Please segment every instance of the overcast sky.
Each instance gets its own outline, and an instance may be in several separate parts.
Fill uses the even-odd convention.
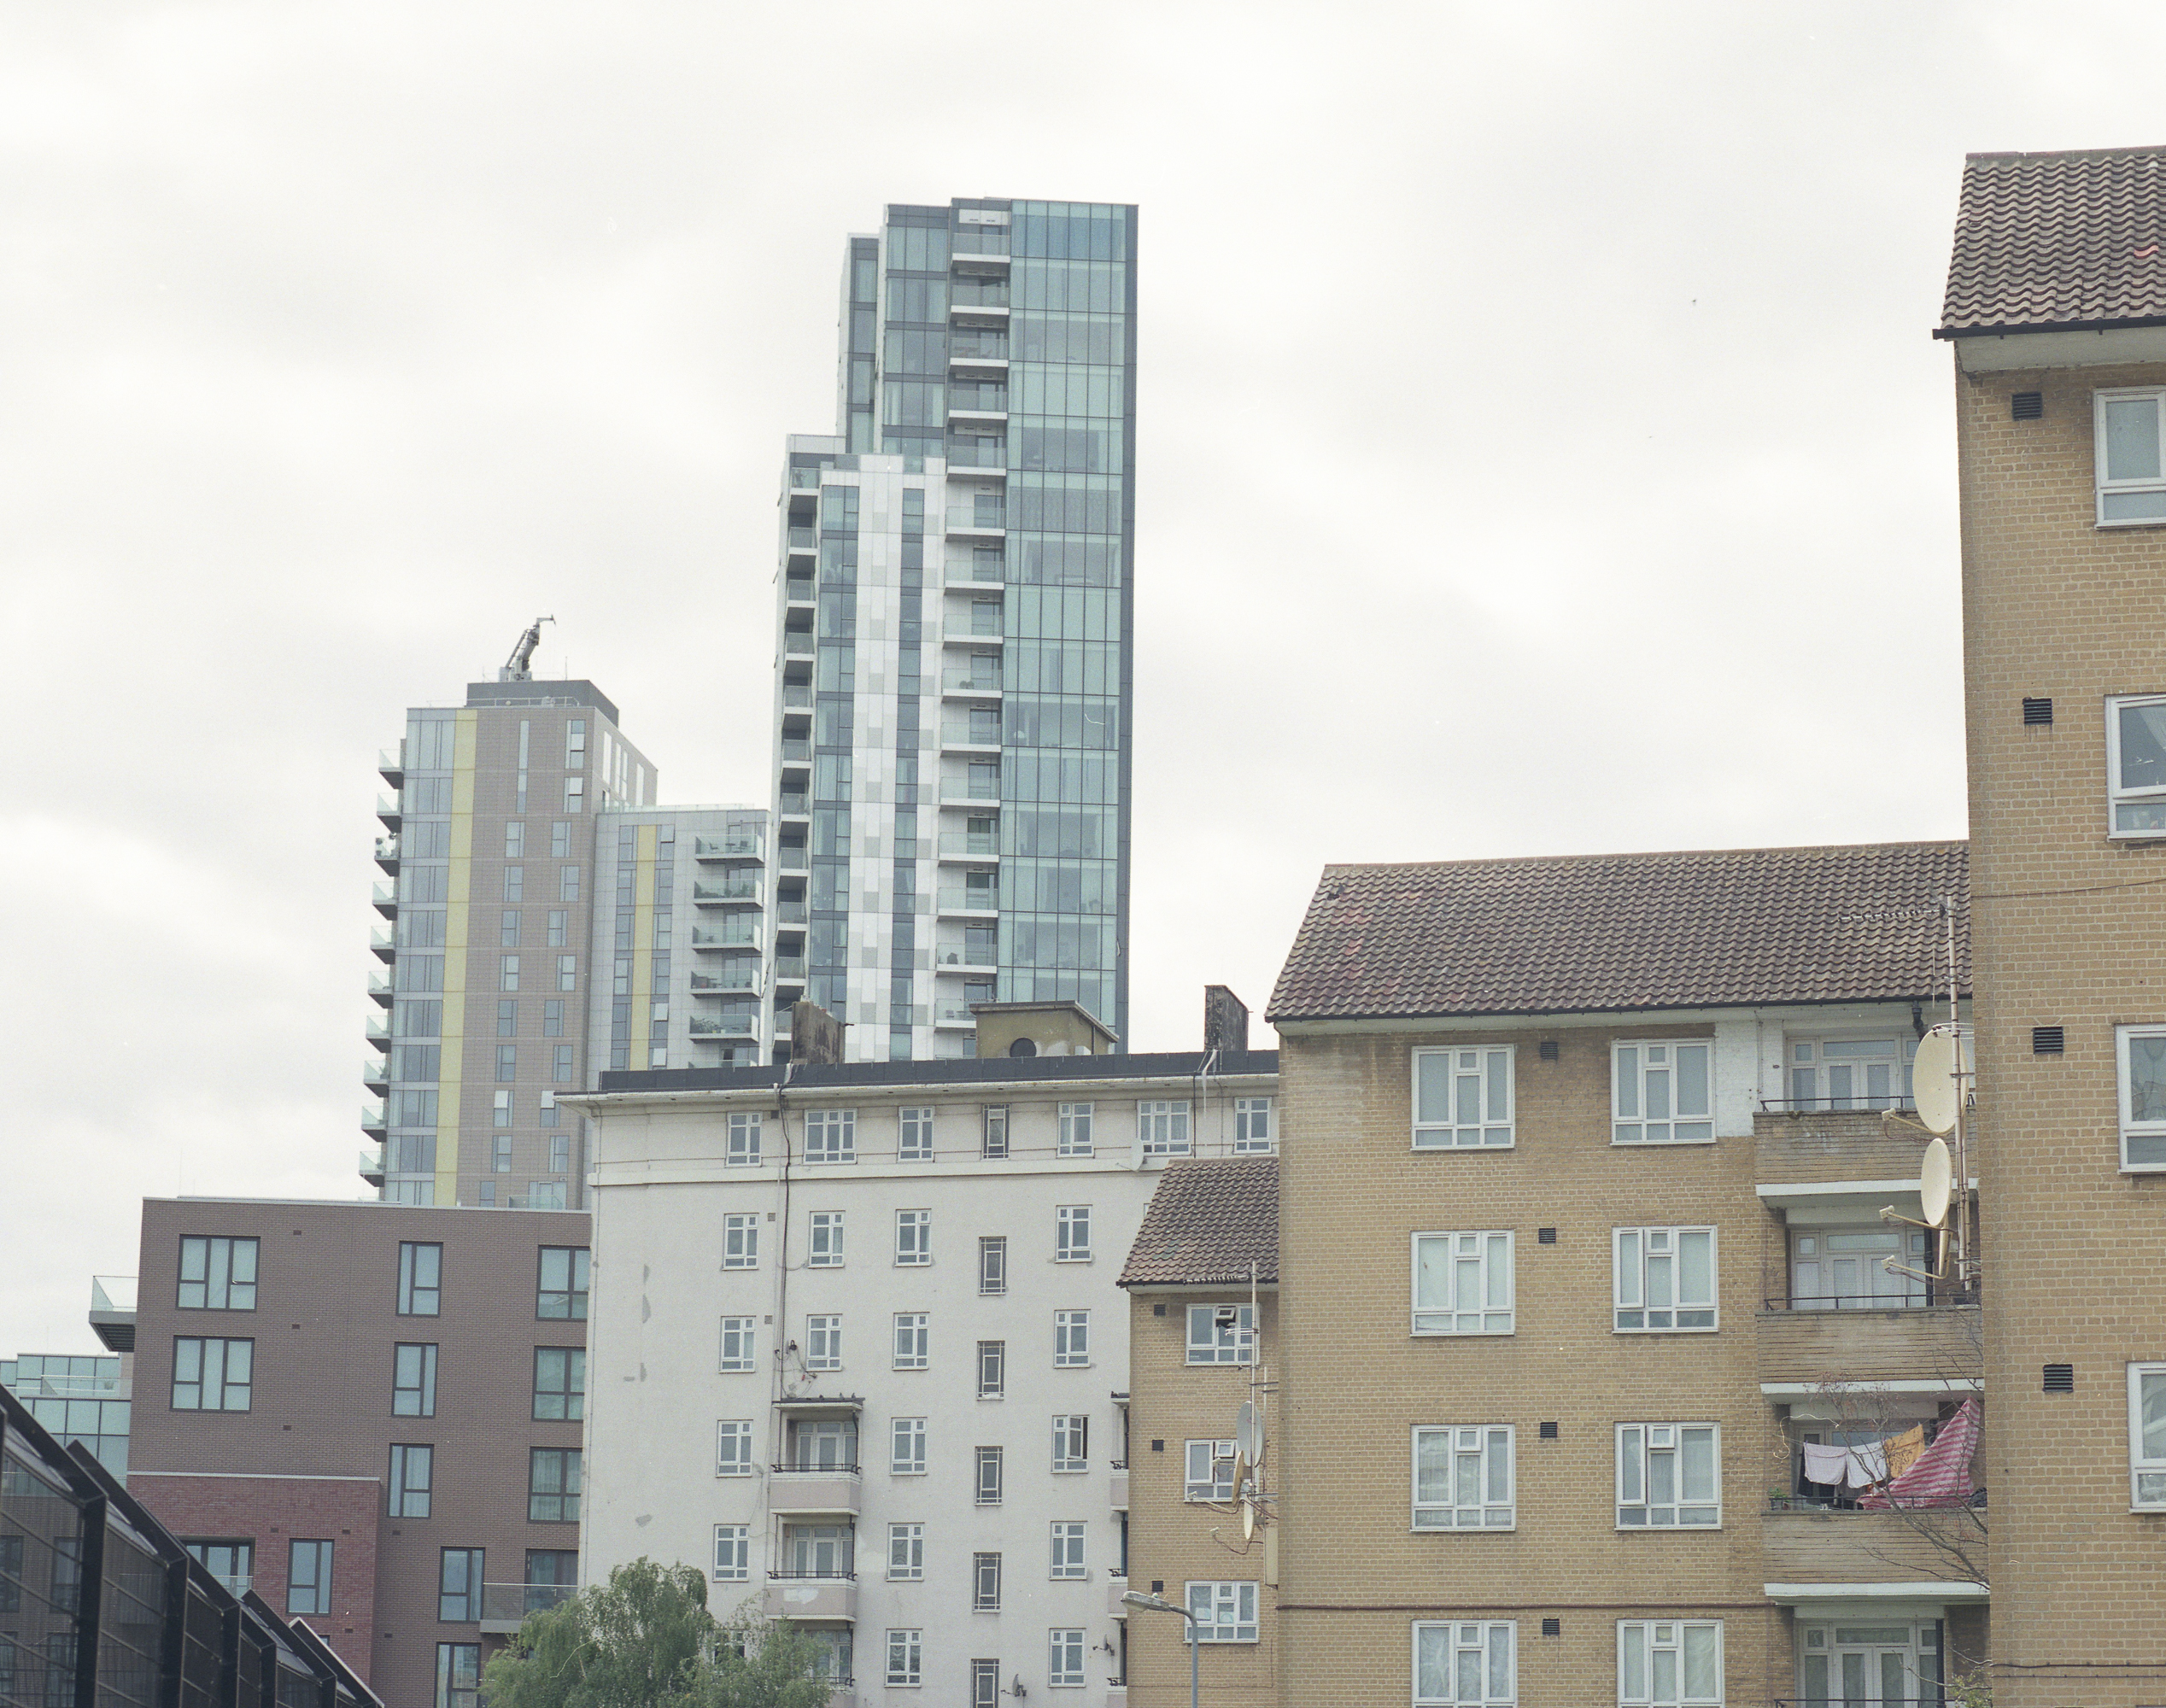
[[[0,9],[0,545],[20,776],[0,808],[8,1112],[0,1155],[0,1353],[94,1349],[82,1319],[92,1273],[133,1272],[143,1195],[357,1196],[376,756],[412,704],[455,704],[539,613],[556,616],[536,667],[600,684],[675,802],[767,802],[776,480],[785,434],[832,431],[835,301],[844,235],[875,227],[882,203],[981,194],[1140,203],[1133,1044],[1192,1047],[1206,981],[1227,981],[1259,1010],[1323,863],[1949,836],[1964,831],[1951,366],[1935,323],[1964,152],[2157,143],[2165,21],[2154,6],[1180,3],[1009,6],[994,14],[847,3],[13,4]]]

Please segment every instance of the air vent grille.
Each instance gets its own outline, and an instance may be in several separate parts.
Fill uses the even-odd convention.
[[[2042,392],[2028,391],[2011,394],[2011,418],[2018,421],[2042,419],[2044,414]]]
[[[1559,1059],[1560,1047],[1557,1040],[1542,1040],[1538,1046],[1538,1055],[1540,1059],[1545,1061],[1555,1061]]]
[[[2065,1363],[2055,1364],[2050,1363],[2043,1366],[2042,1380],[2042,1391],[2051,1394],[2072,1394],[2075,1390],[2075,1377],[2073,1365]]]
[[[1544,1440],[1555,1440],[1559,1438],[1559,1424],[1554,1421],[1545,1421],[1539,1424],[1539,1438]]]
[[[1537,1232],[1537,1243],[1541,1244],[1552,1245],[1557,1243],[1557,1229],[1553,1226],[1538,1228]]]
[[[1552,1636],[1560,1636],[1561,1633],[1561,1622],[1560,1617],[1544,1617],[1542,1624],[1542,1635],[1546,1637]]]
[[[2026,726],[2051,726],[2053,722],[2053,700],[2049,697],[2027,697],[2022,699],[2023,722]]]
[[[2064,1029],[2061,1025],[2034,1027],[2032,1030],[2032,1049],[2034,1055],[2064,1055],[2065,1045]]]

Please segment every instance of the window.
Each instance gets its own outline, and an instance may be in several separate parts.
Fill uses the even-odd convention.
[[[503,869],[502,898],[505,903],[516,904],[523,902],[523,868],[518,866],[507,866]]]
[[[721,1319],[718,1369],[723,1373],[749,1373],[755,1370],[753,1319],[748,1316],[732,1316]]]
[[[930,1108],[908,1108],[901,1110],[899,1115],[899,1160],[923,1161],[934,1160],[934,1110]]]
[[[1090,1313],[1086,1310],[1068,1310],[1055,1313],[1055,1348],[1054,1363],[1057,1367],[1085,1367],[1090,1364]]]
[[[538,1319],[583,1320],[588,1317],[590,1255],[587,1248],[540,1248],[536,1315]]]
[[[1082,1471],[1088,1468],[1088,1419],[1086,1414],[1056,1414],[1052,1419],[1051,1470],[1056,1472]]]
[[[924,1525],[921,1523],[891,1523],[888,1526],[888,1556],[887,1575],[891,1581],[920,1581],[923,1576]]]
[[[1088,1576],[1085,1560],[1085,1523],[1081,1521],[1056,1521],[1051,1524],[1051,1577],[1055,1580],[1083,1579]]]
[[[582,812],[584,803],[584,779],[577,776],[568,776],[564,780],[563,799],[563,810],[569,815]]]
[[[492,1145],[494,1171],[501,1173],[511,1173],[512,1162],[512,1141],[509,1134],[495,1138]],[[509,1125],[509,1092],[497,1093],[500,1125]]]
[[[1000,1605],[1001,1573],[1001,1555],[998,1553],[974,1553],[973,1557],[973,1611],[998,1611]]]
[[[1787,1039],[1789,1107],[1797,1111],[1888,1109],[1913,1106],[1916,1040],[1905,1035],[1872,1038],[1790,1038]]]
[[[1513,1430],[1509,1425],[1415,1427],[1414,1430],[1414,1490],[1412,1528],[1416,1530],[1508,1530],[1515,1528]]]
[[[519,988],[519,956],[514,953],[500,956],[500,991],[506,992],[517,992]]]
[[[2166,696],[2109,698],[2106,706],[2110,835],[2145,838],[2166,834]]]
[[[1000,1664],[998,1659],[975,1658],[971,1663],[971,1708],[998,1708],[1001,1692],[999,1680]]]
[[[843,1261],[844,1212],[811,1212],[809,1218],[809,1243],[806,1263],[807,1267],[842,1266]]]
[[[1790,1308],[1796,1310],[1853,1309],[1891,1309],[1923,1307],[1927,1303],[1927,1284],[1920,1277],[1932,1266],[1926,1231],[1862,1226],[1818,1228],[1793,1222],[1790,1231]],[[1888,1269],[1890,1261],[1916,1272],[1908,1275]]]
[[[1414,1335],[1509,1334],[1514,1331],[1512,1233],[1507,1231],[1416,1233],[1413,1237],[1414,1296],[1412,1331]]]
[[[499,1044],[496,1050],[495,1077],[499,1082],[517,1080],[517,1048],[515,1044]]]
[[[576,991],[577,988],[577,962],[576,955],[565,954],[557,956],[558,987],[561,991]]]
[[[749,1526],[740,1524],[718,1524],[714,1526],[714,1560],[711,1575],[717,1581],[746,1581],[749,1576]]]
[[[725,1269],[751,1269],[758,1267],[758,1218],[757,1214],[725,1214],[723,1252],[722,1266]]]
[[[986,1506],[1001,1504],[1003,1494],[1003,1449],[998,1446],[981,1446],[975,1450],[975,1505]]]
[[[929,1347],[929,1315],[925,1313],[897,1313],[894,1317],[893,1367],[899,1370],[928,1368]]]
[[[2166,1510],[2166,1363],[2132,1363],[2128,1366],[2132,1506],[2145,1510]]]
[[[811,1417],[794,1419],[788,1423],[785,1451],[788,1468],[801,1471],[855,1471],[858,1468],[857,1422],[854,1417]]]
[[[436,1647],[437,1664],[435,1708],[479,1708],[480,1645],[464,1643],[439,1643]]]
[[[717,1476],[748,1476],[753,1473],[752,1423],[748,1420],[722,1420],[717,1424]]]
[[[255,1310],[259,1241],[254,1237],[184,1237],[180,1243],[180,1261],[177,1308],[249,1311]]]
[[[809,1371],[829,1371],[841,1369],[841,1318],[840,1314],[807,1315],[804,1366]]]
[[[175,1341],[171,1406],[175,1410],[248,1412],[251,1407],[254,1339],[179,1337]]]
[[[979,1291],[981,1295],[994,1296],[1005,1294],[1006,1243],[1004,1237],[983,1237],[979,1239]]]
[[[1085,1205],[1068,1205],[1057,1208],[1057,1234],[1055,1258],[1057,1261],[1086,1261],[1091,1260],[1091,1207]]]
[[[1235,1099],[1235,1154],[1270,1154],[1276,1149],[1273,1127],[1273,1101],[1269,1097]]]
[[[735,1113],[729,1116],[725,1161],[727,1166],[753,1166],[760,1162],[762,1117],[757,1113]]]
[[[1419,1049],[1414,1051],[1414,1149],[1506,1148],[1514,1144],[1513,1121],[1513,1047],[1507,1045],[1475,1048]]]
[[[977,1396],[981,1399],[1000,1397],[1004,1391],[1004,1341],[981,1341],[977,1343]]]
[[[401,1343],[395,1346],[393,1411],[394,1416],[435,1416],[438,1346],[432,1343]]]
[[[512,1093],[509,1090],[496,1091],[493,1095],[492,1124],[495,1128],[502,1129],[512,1126]],[[497,1141],[495,1148],[499,1164],[498,1172],[509,1172],[508,1138]]]
[[[805,1117],[805,1160],[809,1162],[842,1163],[855,1161],[854,1110],[810,1111]]]
[[[1624,1424],[1617,1428],[1618,1528],[1713,1527],[1720,1524],[1719,1430],[1713,1424]]]
[[[2116,1044],[2119,1063],[2122,1168],[2131,1171],[2166,1168],[2166,1026],[2140,1026],[2117,1028]]]
[[[932,1261],[929,1242],[931,1213],[928,1208],[898,1210],[896,1216],[895,1264],[899,1266],[928,1266]]]
[[[1517,1700],[1514,1687],[1516,1622],[1470,1623],[1417,1622],[1413,1626],[1414,1688],[1413,1699],[1415,1708],[1510,1708]]]
[[[1231,1440],[1189,1440],[1185,1444],[1184,1501],[1231,1501],[1234,1496],[1236,1443]]]
[[[582,1418],[586,1354],[583,1348],[535,1348],[532,1417],[536,1420],[579,1420]]]
[[[433,1474],[433,1447],[427,1445],[395,1444],[389,1448],[389,1517],[424,1518],[430,1516]]]
[[[580,1449],[534,1448],[530,1454],[529,1521],[532,1523],[557,1522],[576,1523],[579,1518],[582,1464]]]
[[[516,909],[505,909],[501,911],[500,929],[500,948],[514,949],[520,946],[521,927],[521,912]]]
[[[1613,1142],[1618,1144],[1712,1143],[1710,1045],[1706,1042],[1620,1042],[1613,1046]]]
[[[286,1611],[290,1615],[329,1615],[332,1611],[331,1597],[333,1542],[329,1539],[313,1540],[294,1539],[290,1541]]]
[[[574,1079],[574,1046],[570,1044],[561,1044],[553,1047],[552,1068],[553,1083],[559,1085],[571,1084]]]
[[[1009,1108],[1005,1106],[986,1106],[982,1112],[982,1130],[981,1155],[987,1158],[1004,1158],[1009,1155]]]
[[[580,899],[581,869],[575,865],[566,865],[560,868],[559,880],[559,900],[568,903],[576,903]]]
[[[1090,1156],[1093,1155],[1092,1132],[1092,1104],[1086,1103],[1069,1103],[1058,1105],[1058,1129],[1057,1154],[1063,1156]]]
[[[184,1541],[185,1551],[237,1594],[247,1592],[253,1575],[253,1541],[219,1541],[205,1540]],[[79,1574],[79,1562],[69,1553],[62,1551],[56,1560],[54,1574],[56,1588],[63,1580],[72,1584]]]
[[[482,1588],[483,1579],[484,1550],[476,1548],[446,1548],[440,1550],[439,1623],[477,1623],[481,1617]]]
[[[887,1631],[887,1653],[885,1683],[890,1687],[915,1687],[922,1684],[922,1629],[891,1629]]]
[[[1139,1142],[1144,1154],[1185,1156],[1191,1154],[1189,1123],[1190,1106],[1188,1100],[1169,1101],[1139,1101],[1138,1109]]]
[[[546,1038],[561,1038],[564,1034],[564,1003],[560,998],[546,999],[543,1004],[543,1033]]]
[[[2166,467],[2162,467],[2161,390],[2146,388],[2105,389],[2094,393],[2094,442],[2097,525],[2105,527],[2166,520]]]
[[[1712,1227],[1645,1227],[1613,1230],[1614,1330],[1618,1332],[1711,1331],[1718,1326],[1715,1279],[1716,1230]]]
[[[515,997],[500,998],[497,1006],[497,1037],[501,1039],[517,1038],[518,1027],[518,1000]],[[500,1051],[500,1068],[502,1058]]]
[[[891,1423],[891,1475],[922,1475],[927,1467],[926,1442],[926,1419],[922,1418],[895,1418]]]
[[[1185,1585],[1187,1608],[1196,1622],[1191,1628],[1197,1641],[1205,1643],[1253,1642],[1258,1641],[1257,1599],[1258,1584],[1253,1581],[1191,1582]]]
[[[1720,1621],[1660,1621],[1629,1620],[1618,1622],[1619,1708],[1719,1708],[1723,1699],[1722,1626]],[[1890,1703],[1917,1699],[1899,1674]]]
[[[1247,1365],[1255,1362],[1255,1326],[1252,1306],[1229,1304],[1198,1304],[1187,1307],[1185,1362],[1190,1365]]]
[[[399,1247],[397,1314],[434,1317],[440,1314],[441,1294],[442,1244],[402,1242]]]

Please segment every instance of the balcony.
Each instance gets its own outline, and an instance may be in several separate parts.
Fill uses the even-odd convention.
[[[1797,1111],[1762,1109],[1755,1114],[1756,1177],[1763,1200],[1770,1198],[1769,1185],[1898,1181],[1916,1183],[1926,1137],[1911,1128],[1886,1124],[1878,1111]]]
[[[797,605],[811,605],[814,601],[814,581],[810,576],[788,575],[785,576],[784,588],[786,602]]]
[[[1803,1606],[1817,1600],[1840,1599],[1873,1585],[1884,1594],[1896,1585],[1923,1599],[1940,1599],[1950,1604],[1985,1601],[1988,1550],[1982,1516],[1964,1508],[1882,1512],[1788,1504],[1763,1514],[1763,1572],[1766,1595],[1782,1604]]]
[[[388,1049],[391,1039],[390,1024],[388,1018],[379,1015],[369,1017],[365,1030],[366,1040],[381,1049]]]
[[[389,829],[395,833],[401,828],[402,819],[401,803],[397,796],[386,797],[379,796],[376,804],[376,816]]]
[[[943,578],[944,585],[949,588],[982,588],[1004,586],[1005,580],[1004,563],[980,564],[974,558],[970,562],[952,564],[947,566]]]
[[[817,641],[813,632],[809,629],[787,629],[782,635],[782,651],[785,658],[811,659],[814,655]]]
[[[809,797],[802,792],[781,792],[779,801],[779,811],[783,817],[805,817],[809,816]]]
[[[782,705],[785,714],[809,714],[814,708],[814,691],[809,684],[799,683],[784,684],[782,693]]]
[[[757,961],[725,967],[719,972],[711,974],[695,971],[690,976],[689,987],[694,995],[716,995],[726,992],[746,992],[758,990],[760,986],[760,968]]]
[[[732,930],[725,927],[694,927],[690,935],[690,945],[695,951],[711,951],[756,949],[758,945],[756,934],[749,930]]]
[[[975,728],[963,723],[952,722],[943,725],[940,740],[942,750],[949,752],[975,752],[988,754],[998,752],[1001,745],[998,728]]]
[[[360,1151],[358,1158],[358,1173],[364,1180],[372,1185],[381,1189],[384,1183],[387,1170],[381,1148]]]
[[[811,755],[811,745],[809,738],[785,735],[780,742],[782,759],[785,766],[809,766]]]
[[[974,1031],[975,1027],[975,1015],[968,1005],[949,1003],[934,1004],[933,1024],[938,1028]]]
[[[1126,1512],[1129,1510],[1129,1473],[1124,1470],[1113,1472],[1109,1479],[1109,1509],[1115,1512]]]
[[[770,1571],[764,1600],[764,1612],[766,1617],[805,1621],[852,1622],[856,1618],[857,1584],[853,1575],[822,1577]]]
[[[802,927],[807,921],[808,915],[805,903],[800,898],[783,898],[777,903],[776,915],[779,925],[784,927]]]
[[[757,1021],[753,1015],[746,1014],[726,1014],[714,1016],[694,1015],[688,1022],[689,1036],[694,1038],[752,1038],[757,1035]]]
[[[752,860],[762,857],[764,851],[764,839],[757,831],[732,831],[720,837],[695,837],[694,841],[694,859],[702,862]]]
[[[997,667],[992,670],[948,670],[942,673],[943,690],[948,695],[997,697],[1003,692],[1000,674]]]
[[[577,1593],[575,1585],[550,1583],[483,1583],[479,1626],[483,1634],[506,1635],[518,1631],[529,1614],[552,1610],[572,1598]]]
[[[1975,1391],[1983,1361],[1978,1307],[1971,1301],[1894,1308],[1791,1309],[1785,1301],[1775,1301],[1758,1313],[1758,1378],[1763,1384],[1817,1387],[1835,1383],[1880,1387],[1927,1383],[1933,1391]]]
[[[778,871],[784,874],[802,873],[807,871],[807,854],[804,845],[783,846],[778,852],[776,863]]]
[[[397,746],[379,750],[378,769],[380,775],[395,788],[403,786],[403,742]]]
[[[964,436],[950,440],[944,447],[950,476],[976,479],[1006,473],[1006,443],[1000,438]]]
[[[983,649],[988,657],[996,656],[994,649],[1004,649],[1005,634],[997,629],[981,629],[975,627],[967,632],[953,629],[945,631],[942,637],[942,645],[951,647]]]
[[[374,846],[374,858],[380,869],[395,876],[400,863],[400,839],[396,835],[377,839]]]
[[[998,363],[1005,366],[1010,352],[1008,336],[1005,330],[983,329],[968,331],[954,331],[951,336],[949,355],[951,362]]]
[[[108,1351],[123,1353],[134,1351],[138,1278],[133,1276],[93,1276],[88,1324]]]
[[[710,881],[695,880],[693,886],[693,899],[697,906],[743,905],[758,906],[761,898],[762,885],[757,877],[741,877]]]
[[[364,1133],[380,1141],[387,1135],[388,1125],[385,1109],[382,1104],[364,1106],[360,1125]]]
[[[817,527],[808,525],[789,525],[787,529],[787,547],[791,553],[808,553],[817,550]]]
[[[388,1057],[365,1058],[363,1074],[364,1085],[379,1096],[384,1095],[388,1089],[390,1075]]]
[[[389,1009],[393,1000],[393,974],[388,971],[372,974],[367,984],[367,995],[382,1007]]]
[[[1006,278],[978,278],[961,277],[951,281],[950,302],[952,308],[975,308],[998,307],[1004,313],[1009,305],[1009,283]]]
[[[398,906],[396,886],[392,883],[378,883],[372,886],[372,904],[380,914],[386,917],[395,916]]]
[[[998,832],[964,832],[942,834],[939,839],[939,856],[943,860],[985,861],[997,859],[1000,852]]]
[[[997,888],[964,888],[942,887],[939,892],[938,908],[940,914],[980,914],[997,912],[998,905]]]
[[[388,964],[394,961],[395,955],[395,933],[388,927],[372,930],[370,943],[371,949],[379,960]]]
[[[778,1514],[803,1515],[846,1515],[855,1519],[862,1507],[861,1478],[856,1468],[800,1469],[787,1465],[775,1465],[768,1488],[769,1509]]]
[[[777,956],[774,962],[776,981],[780,985],[802,986],[806,977],[806,959],[800,956]]]
[[[952,778],[943,781],[940,793],[940,805],[944,808],[963,810],[975,810],[996,807],[1001,799],[998,778]]]
[[[950,535],[968,534],[993,538],[1005,537],[1004,503],[981,506],[967,505],[949,506],[946,517],[946,530]]]

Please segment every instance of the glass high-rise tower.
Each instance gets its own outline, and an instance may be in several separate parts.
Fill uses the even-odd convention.
[[[792,1001],[806,995],[846,1023],[850,1060],[972,1055],[975,1003],[1073,1000],[1125,1036],[1130,806],[1137,209],[1126,205],[962,199],[944,207],[890,205],[879,235],[850,238],[843,279],[837,434],[789,439],[782,498],[776,721],[775,984],[778,1038]]]

